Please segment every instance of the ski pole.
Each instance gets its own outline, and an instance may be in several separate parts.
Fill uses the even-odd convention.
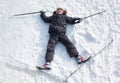
[[[100,14],[104,12],[106,12],[106,10],[105,10],[101,12],[100,12],[87,16],[81,19],[86,19],[93,16]]]
[[[17,14],[12,16],[17,16],[28,15],[33,14],[40,13],[40,11],[36,12],[33,12],[29,13]],[[47,12],[46,10],[45,12]]]

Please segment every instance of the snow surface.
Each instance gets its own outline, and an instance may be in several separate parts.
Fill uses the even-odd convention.
[[[105,50],[85,65],[80,69],[69,79],[69,83],[120,83],[120,0],[0,0],[0,83],[64,83],[60,81],[41,72],[35,68],[36,64],[41,66],[44,62],[44,58],[49,37],[48,28],[49,24],[44,23],[39,16],[39,14],[36,14],[27,16],[15,17],[11,17],[15,14],[38,11],[41,10],[47,10],[50,12],[46,13],[48,16],[52,14],[52,12],[58,7],[62,7],[68,10],[68,15],[74,17],[84,17],[91,14],[105,10],[107,10],[107,12],[85,20],[79,24],[73,25],[68,25],[68,30],[67,34],[69,38],[74,44],[82,55],[86,57],[86,50],[92,54],[96,53],[108,43],[112,39],[114,40],[111,46]],[[55,55],[52,64],[52,68],[51,75],[55,75],[64,78],[74,71],[78,66],[74,58],[70,58],[64,46],[59,42],[56,47]]]

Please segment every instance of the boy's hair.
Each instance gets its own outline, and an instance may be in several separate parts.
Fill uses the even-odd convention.
[[[67,14],[67,10],[65,10],[62,8],[57,8],[58,11],[59,9],[63,10],[63,15],[66,15]],[[56,14],[56,11],[54,11],[53,14]]]

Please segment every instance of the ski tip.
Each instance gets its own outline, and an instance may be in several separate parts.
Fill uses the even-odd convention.
[[[92,56],[88,56],[90,57],[88,59],[92,58]]]
[[[93,56],[89,56],[87,60],[91,59],[92,57]]]
[[[38,68],[40,67],[36,65],[36,68]]]
[[[88,56],[90,57],[87,59],[87,61],[92,58],[92,56]]]
[[[37,69],[41,69],[41,67],[37,66],[36,67]]]

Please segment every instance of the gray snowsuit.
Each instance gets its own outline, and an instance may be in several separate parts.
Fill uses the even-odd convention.
[[[49,23],[50,23],[49,29],[50,37],[47,47],[47,50],[45,58],[46,62],[51,62],[53,59],[54,55],[55,47],[58,41],[64,44],[66,48],[68,53],[69,53],[70,57],[76,57],[78,56],[78,52],[77,50],[71,41],[70,41],[65,33],[66,33],[66,25],[67,23],[72,24],[80,23],[81,19],[80,21],[80,18],[76,18],[68,17],[67,15],[61,14],[63,15],[59,14],[54,14],[51,16],[47,17],[43,11],[41,14],[41,18],[42,18],[44,22]]]

